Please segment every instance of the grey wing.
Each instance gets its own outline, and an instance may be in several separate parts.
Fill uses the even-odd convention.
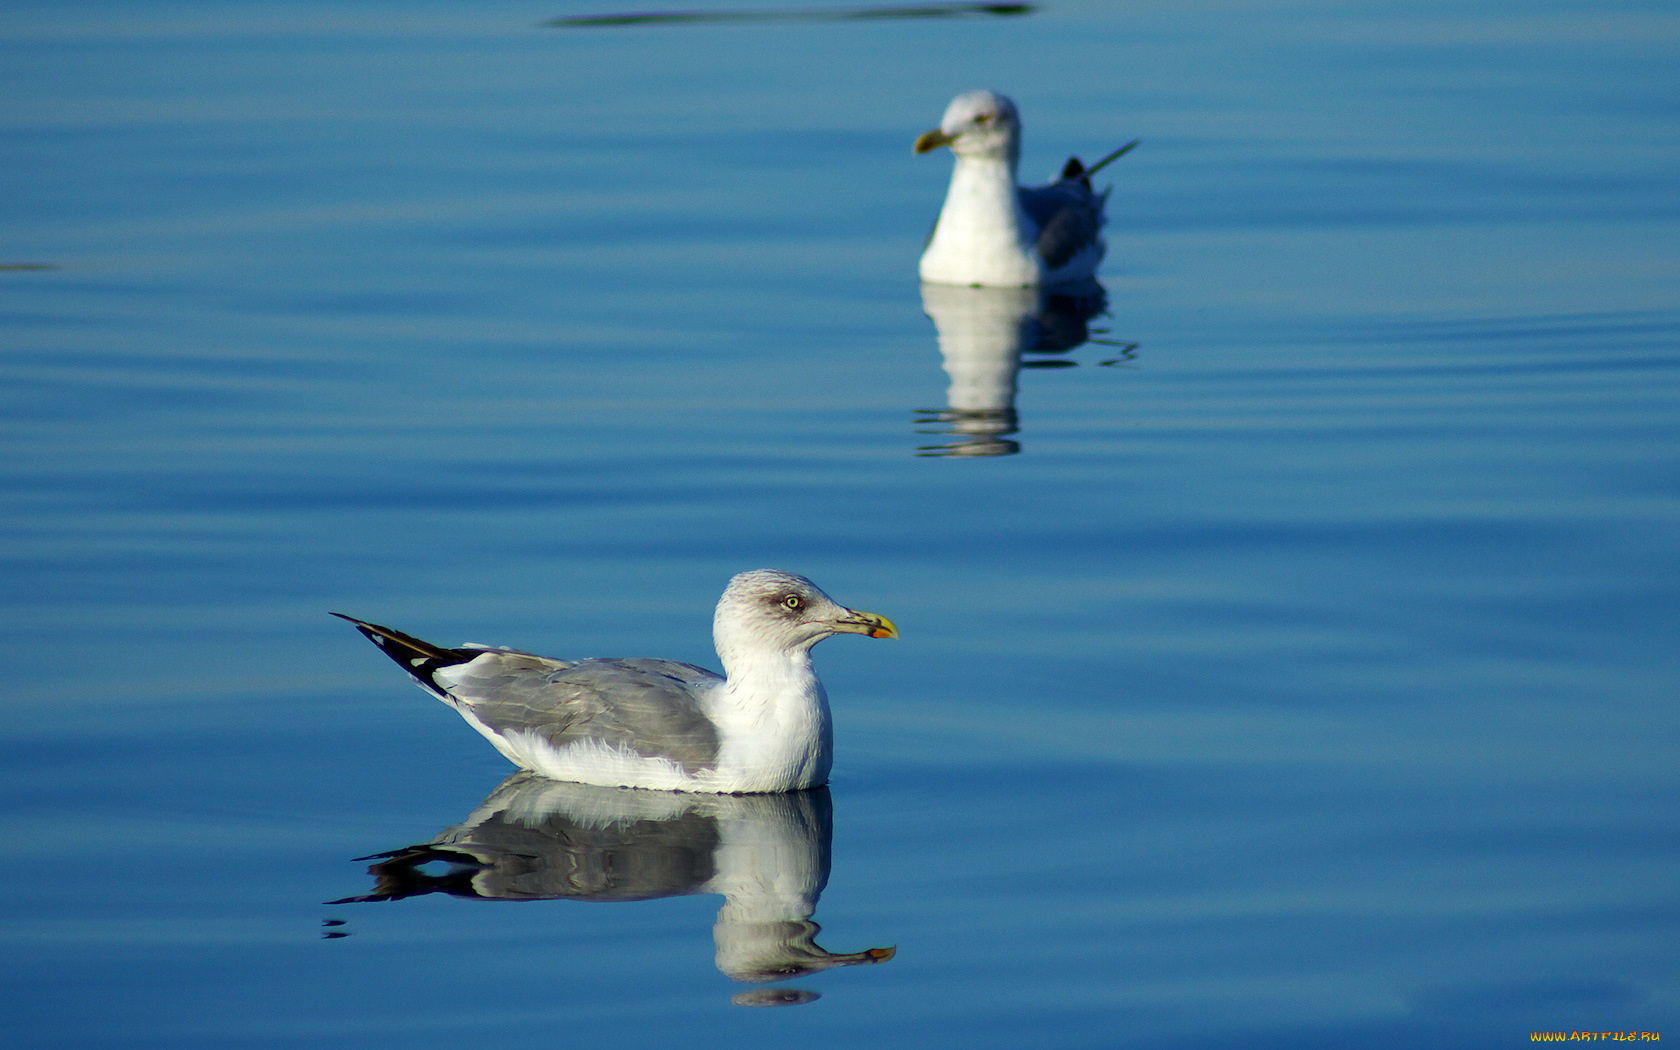
[[[458,670],[448,690],[451,698],[483,724],[499,733],[529,733],[557,748],[587,740],[650,757],[667,759],[690,771],[715,765],[719,744],[716,728],[698,704],[698,693],[721,684],[721,677],[704,669],[680,662],[645,659],[593,659],[567,663],[530,657],[525,654],[495,652]]]
[[[1041,187],[1021,188],[1019,194],[1023,209],[1039,228],[1035,249],[1052,270],[1065,265],[1077,256],[1097,245],[1103,221],[1103,209],[1107,193],[1094,193],[1085,177],[1059,180]]]

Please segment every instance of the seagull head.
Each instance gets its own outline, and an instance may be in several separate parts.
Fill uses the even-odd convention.
[[[897,638],[897,627],[886,617],[840,606],[807,578],[771,568],[740,573],[731,580],[717,606],[714,618],[714,640],[720,656],[727,666],[734,656],[765,652],[803,652],[829,636],[844,633],[858,634],[873,638]]]
[[[922,133],[913,146],[918,155],[944,146],[960,157],[968,156],[1006,158],[1013,165],[1019,157],[1020,125],[1016,107],[1008,97],[992,91],[980,90],[960,94],[949,105],[938,128]]]

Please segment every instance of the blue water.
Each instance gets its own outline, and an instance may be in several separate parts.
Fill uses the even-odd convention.
[[[543,23],[643,10],[619,5],[154,3],[14,4],[0,31],[0,501],[0,609],[10,648],[0,793],[12,849],[0,881],[0,986],[17,1046],[373,1046],[464,1041],[765,1046],[861,1039],[885,1046],[1481,1046],[1526,1043],[1532,1031],[1680,1031],[1680,644],[1680,93],[1673,69],[1680,19],[1663,3],[1043,4],[1016,15]],[[575,801],[496,809],[507,763],[327,611],[358,614],[448,644],[478,640],[560,655],[657,655],[711,665],[709,609],[730,574],[764,564],[806,573],[841,601],[891,615],[903,641],[832,640],[816,652],[836,712],[837,766],[828,795],[781,808],[604,813]],[[909,152],[960,89],[1006,89],[1023,108],[1028,174],[1142,138],[1114,167],[1102,309],[1074,311],[1075,337],[982,354],[953,335],[964,319],[1020,304],[925,298],[914,263],[948,178],[949,158]],[[427,854],[401,899],[374,902],[373,853],[514,834],[520,904]],[[892,958],[743,978],[739,948],[897,949]],[[548,877],[567,870],[645,873],[640,900],[606,903]],[[744,1],[690,12],[835,14],[855,7]],[[721,890],[797,878],[818,896]],[[736,923],[741,904],[763,905],[775,922]]]

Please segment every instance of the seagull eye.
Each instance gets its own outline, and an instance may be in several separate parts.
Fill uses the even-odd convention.
[[[781,604],[790,610],[797,610],[801,608],[805,602],[797,595],[790,594],[783,599]]]
[[[994,119],[994,115],[989,113],[980,113],[975,118],[976,123],[983,126],[990,123]]]

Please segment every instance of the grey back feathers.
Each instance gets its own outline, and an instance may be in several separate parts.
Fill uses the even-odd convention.
[[[1095,193],[1082,173],[1074,179],[1066,179],[1040,187],[1020,189],[1019,196],[1023,209],[1039,229],[1036,245],[1037,252],[1051,269],[1061,268],[1081,253],[1097,245],[1104,219],[1103,212],[1108,192]]]
[[[334,613],[352,624],[431,694],[502,736],[523,733],[558,749],[585,740],[673,762],[691,773],[714,765],[719,745],[716,729],[695,701],[693,689],[721,683],[721,676],[690,664],[652,659],[595,659],[565,661],[514,650],[477,647],[443,648],[390,628]],[[438,680],[438,672],[454,667],[447,685]]]
[[[714,767],[720,743],[716,728],[696,703],[696,690],[723,683],[719,674],[688,664],[654,659],[587,659],[570,663],[536,658],[549,665],[546,673],[530,674],[529,655],[486,651],[484,664],[465,669],[471,676],[458,675],[449,692],[481,722],[503,735],[527,734],[557,749],[587,741],[644,756],[669,760],[690,773]]]

